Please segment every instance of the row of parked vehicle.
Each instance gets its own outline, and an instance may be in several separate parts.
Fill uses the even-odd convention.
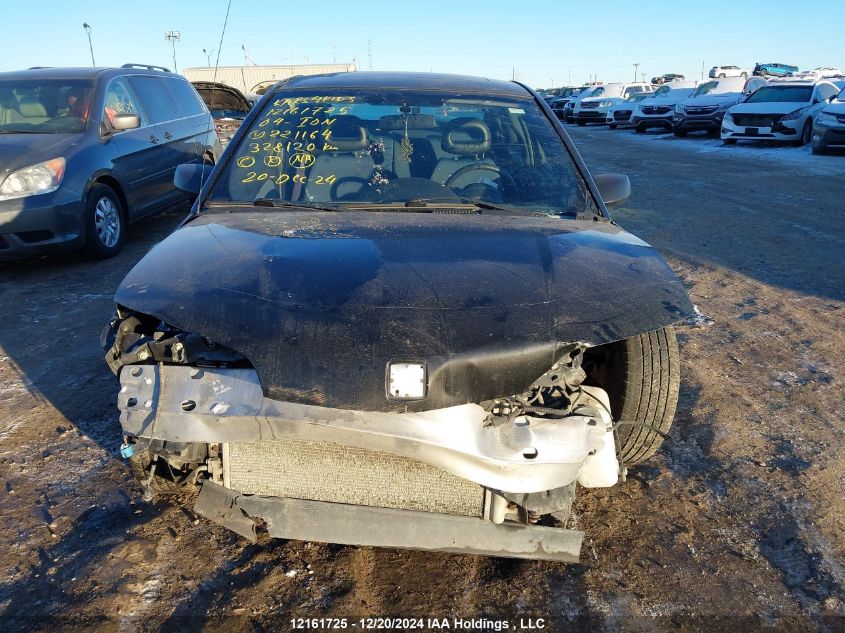
[[[767,78],[742,72],[729,77],[717,72],[717,78],[698,82],[675,80],[660,86],[641,83],[615,83],[577,88],[552,100],[550,106],[559,119],[582,126],[589,124],[603,124],[612,128],[631,127],[639,134],[655,128],[666,129],[681,138],[695,131],[722,138],[726,144],[735,144],[740,140],[789,142],[798,145],[810,144],[814,153],[825,153],[830,146],[845,145],[845,76],[840,75],[827,78],[805,77]],[[728,67],[715,67],[727,71]]]
[[[127,64],[120,68],[37,68],[0,74],[0,259],[15,259],[48,251],[85,249],[90,256],[104,258],[117,254],[123,243],[127,224],[181,201],[187,195],[173,184],[177,165],[192,162],[214,164],[226,143],[253,105],[238,90],[221,84],[203,83],[191,84],[187,79],[161,67]]]

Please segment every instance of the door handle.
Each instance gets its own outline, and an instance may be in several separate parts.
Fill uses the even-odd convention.
[[[149,140],[152,144],[157,144],[159,140],[159,138],[154,136],[155,135],[150,135]]]
[[[164,138],[169,141],[170,140],[174,137],[173,136],[169,131],[164,134]]]

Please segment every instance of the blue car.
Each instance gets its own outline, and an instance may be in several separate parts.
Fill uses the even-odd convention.
[[[759,76],[767,76],[782,77],[793,76],[799,72],[799,68],[796,66],[778,63],[757,63],[752,74]]]

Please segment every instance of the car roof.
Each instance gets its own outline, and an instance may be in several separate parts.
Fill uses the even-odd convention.
[[[7,72],[0,72],[0,80],[52,79],[71,80],[93,80],[101,76],[109,77],[130,74],[147,74],[151,73],[172,76],[178,76],[173,73],[143,68],[90,67],[41,67]]]
[[[310,90],[336,88],[437,90],[450,93],[464,91],[525,98],[531,96],[525,87],[515,82],[464,75],[412,72],[359,71],[294,77],[277,85],[276,90],[295,88],[305,88]]]

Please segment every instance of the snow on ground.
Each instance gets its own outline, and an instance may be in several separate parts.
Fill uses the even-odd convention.
[[[829,155],[813,155],[810,146],[797,147],[786,144],[776,144],[768,142],[742,141],[735,145],[725,145],[722,140],[694,134],[684,138],[675,137],[672,133],[652,132],[638,134],[630,130],[611,130],[605,127],[591,126],[586,128],[580,128],[577,132],[586,131],[599,134],[623,134],[633,142],[664,144],[667,149],[717,156],[727,155],[769,162],[775,162],[805,170],[814,175],[825,175],[845,177],[845,150],[834,150]],[[567,131],[571,131],[573,126],[567,126]]]

